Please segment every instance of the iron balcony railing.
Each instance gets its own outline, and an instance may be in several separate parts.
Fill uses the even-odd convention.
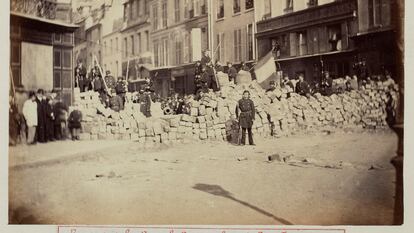
[[[17,12],[25,14],[39,17],[49,19],[55,19],[56,17],[57,0],[11,0],[10,5],[10,10],[13,12]]]

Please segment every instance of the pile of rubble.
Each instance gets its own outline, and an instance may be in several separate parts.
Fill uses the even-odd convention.
[[[389,91],[396,101],[397,93],[394,89],[390,91],[380,85],[374,88],[324,96],[318,94],[308,97],[298,95],[294,93],[289,93],[281,89],[266,93],[256,82],[242,85],[229,85],[222,87],[220,92],[215,92],[204,93],[198,101],[191,97],[188,101],[189,114],[163,116],[160,103],[153,103],[151,107],[152,117],[147,119],[140,111],[140,104],[129,101],[125,104],[125,109],[120,112],[116,112],[104,107],[100,102],[98,93],[93,92],[75,93],[75,101],[83,115],[81,139],[88,140],[107,139],[132,140],[140,142],[169,143],[180,142],[184,140],[225,140],[237,142],[238,128],[235,112],[237,102],[241,97],[244,90],[249,90],[256,107],[256,116],[253,126],[253,132],[256,136],[265,137],[274,136],[278,137],[289,135],[295,132],[319,130],[325,127],[340,128],[380,128],[387,127],[385,107],[388,99],[387,94]],[[126,98],[132,98],[129,94]]]

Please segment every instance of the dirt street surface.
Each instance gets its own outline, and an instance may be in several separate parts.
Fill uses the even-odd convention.
[[[152,148],[134,142],[108,141],[57,142],[31,147],[23,146],[10,148],[9,198],[10,212],[10,223],[73,224],[231,224],[279,225],[296,224],[304,225],[391,224],[392,218],[395,172],[389,161],[397,149],[397,137],[388,130],[374,133],[363,132],[355,133],[340,132],[321,135],[298,135],[277,139],[256,139],[257,146],[236,146],[221,142],[192,143]],[[277,162],[277,156],[288,158]],[[272,161],[268,161],[268,155],[273,155]]]

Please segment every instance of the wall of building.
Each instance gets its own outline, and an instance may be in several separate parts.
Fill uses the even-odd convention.
[[[114,77],[117,77],[122,76],[122,53],[120,43],[122,36],[120,32],[114,32],[102,38],[103,42],[102,55],[103,56],[102,61],[102,69],[106,71],[107,70],[109,70]]]
[[[255,28],[254,23],[254,8],[246,9],[246,0],[239,0],[240,6],[240,11],[234,14],[233,3],[235,1],[222,1],[224,4],[224,17],[219,18],[220,0],[213,0],[213,10],[212,8],[213,21],[214,51],[217,47],[216,58],[223,64],[229,61],[235,63],[251,60],[255,58],[254,51],[254,32]],[[248,33],[248,25],[251,25],[250,29],[252,33]],[[249,50],[249,38],[251,43]],[[220,43],[219,47],[216,46]]]
[[[362,32],[390,27],[391,25],[391,0],[358,0],[358,19],[359,31]]]
[[[150,7],[151,31],[151,39],[153,43],[152,50],[154,54],[155,67],[185,64],[193,61],[192,56],[192,51],[193,43],[201,43],[201,46],[197,46],[204,50],[208,48],[208,27],[206,5],[207,1],[200,0],[198,1],[190,1],[180,0],[174,1],[156,0],[151,2]],[[197,41],[191,41],[191,32],[193,28],[201,28],[201,38]],[[163,3],[166,3],[167,17],[165,20],[163,16]],[[184,5],[187,1],[188,5]]]
[[[292,0],[292,6],[291,10],[287,5],[288,1],[286,0],[255,0],[255,12],[257,21],[263,20],[267,18],[271,18],[298,11],[306,9],[313,6],[308,4],[312,0]],[[317,2],[318,6],[334,2],[336,0],[318,0]]]

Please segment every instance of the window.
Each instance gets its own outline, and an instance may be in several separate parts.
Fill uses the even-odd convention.
[[[368,6],[369,22],[369,26],[375,26],[373,27],[381,26],[381,15],[382,1],[384,0],[368,0]]]
[[[53,87],[58,89],[65,88],[70,89],[72,86],[72,50],[70,49],[56,48],[54,50],[54,54],[53,61],[54,59],[53,81]]]
[[[306,55],[307,53],[307,36],[305,31],[301,31],[303,32],[299,32],[295,35],[297,35],[297,42],[298,48],[297,46],[298,55]]]
[[[190,18],[189,17],[189,13],[188,15],[189,7],[188,3],[189,5],[188,1],[190,0],[184,0],[184,19]]]
[[[177,24],[180,20],[180,0],[175,0],[175,21]]]
[[[118,37],[115,38],[116,42],[115,41],[116,45],[115,43],[116,48],[115,46],[116,52],[120,52],[118,50]]]
[[[128,11],[129,13],[128,5],[129,5],[127,2],[124,6],[123,18],[124,22],[128,21]]]
[[[149,15],[150,10],[149,9],[149,5],[147,1],[148,0],[143,0],[144,4],[143,2],[144,8],[145,10],[144,11],[146,15]]]
[[[168,17],[167,12],[167,2],[168,1],[164,0],[162,4],[162,27],[165,28],[167,27],[167,22],[168,20],[167,15]]]
[[[72,65],[72,51],[70,50],[63,50],[62,63],[62,68],[69,69],[71,69]]]
[[[308,0],[307,5],[309,7],[313,7],[318,5],[318,0]]]
[[[60,89],[61,87],[61,71],[59,70],[55,71],[54,70],[53,81],[53,88],[56,89]]]
[[[218,4],[217,15],[217,19],[220,19],[224,17],[224,0],[218,0]]]
[[[253,25],[251,24],[250,23],[247,27],[247,59],[249,60],[253,60]]]
[[[104,46],[104,54],[107,55],[107,45],[105,40],[104,44],[103,48]]]
[[[207,13],[207,7],[206,0],[201,0],[201,14],[203,15]]]
[[[113,39],[110,39],[110,49],[112,55],[113,52]]]
[[[157,4],[154,4],[153,7],[153,30],[157,30],[158,28],[158,8]]]
[[[240,0],[233,0],[233,13],[235,14],[240,12]]]
[[[190,1],[188,6],[189,14],[189,18],[193,18],[194,16],[194,0],[188,0]]]
[[[146,51],[148,51],[150,46],[150,44],[149,31],[145,31],[146,43]]]
[[[57,33],[55,33],[54,36],[54,42],[59,42],[60,44],[61,40],[61,34]]]
[[[289,13],[293,11],[293,0],[286,0],[286,6],[284,10],[285,13]]]
[[[264,0],[264,11],[263,20],[271,18],[271,0]]]
[[[169,53],[168,38],[164,38],[163,41],[163,46],[162,44],[163,52],[163,65],[165,66],[169,65]]]
[[[242,51],[241,38],[241,29],[238,29],[234,31],[234,60],[237,61],[241,61],[242,59],[242,54],[241,56]]]
[[[184,44],[183,48],[184,52],[184,61],[185,63],[190,62],[190,45],[191,41],[190,37],[188,33],[186,33],[184,37]]]
[[[180,39],[177,35],[175,43],[175,50],[176,48],[175,55],[176,55],[175,60],[176,65],[181,64],[183,63],[182,58],[182,42],[181,37]]]
[[[328,31],[328,42],[331,46],[330,47],[330,51],[334,51],[341,50],[341,24],[334,24],[336,25],[331,25],[327,27]]]
[[[134,2],[136,1],[132,1],[129,5],[129,19],[132,19],[130,20],[134,19]]]
[[[138,0],[138,4],[139,6],[138,11],[138,15],[141,16],[144,14],[145,6],[144,7],[145,3],[145,0]]]
[[[137,37],[138,39],[137,43],[138,51],[139,55],[142,51],[142,44],[141,37],[141,33],[138,33]]]
[[[67,44],[68,44],[72,45],[73,43],[73,34],[71,33],[66,33],[62,35],[63,39],[62,43]]]
[[[61,68],[61,50],[59,49],[55,49],[54,52],[54,68]]]
[[[131,54],[134,55],[135,55],[135,46],[134,35],[129,36],[131,37]]]
[[[245,8],[246,10],[251,9],[254,7],[254,0],[245,0]]]
[[[224,33],[221,33],[216,35],[216,39],[218,48],[217,53],[217,60],[223,62],[224,64],[225,60],[225,55],[224,50],[225,46]]]
[[[159,61],[159,46],[158,41],[153,43],[154,45],[153,44],[154,48],[154,63],[156,67],[160,66]]]
[[[124,39],[124,57],[128,57],[128,40],[126,36]]]

